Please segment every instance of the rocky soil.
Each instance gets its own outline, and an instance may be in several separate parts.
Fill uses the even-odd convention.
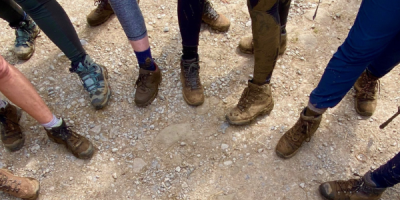
[[[224,14],[233,22],[228,33],[220,33],[212,30],[206,25],[202,26],[200,39],[201,77],[205,87],[206,99],[204,105],[197,107],[188,106],[182,99],[179,64],[181,41],[176,12],[176,0],[157,0],[141,1],[140,5],[148,28],[153,54],[164,75],[158,98],[147,108],[137,108],[133,101],[134,83],[138,75],[137,63],[133,52],[116,17],[98,27],[88,27],[85,16],[94,8],[92,0],[58,0],[70,17],[85,48],[91,57],[108,67],[113,94],[110,104],[104,110],[96,111],[90,106],[88,94],[84,90],[77,76],[68,72],[70,61],[42,32],[36,42],[36,52],[28,62],[18,61],[11,51],[15,35],[4,20],[0,22],[0,54],[22,71],[30,80],[55,114],[64,118],[78,132],[89,137],[98,150],[93,158],[87,161],[77,159],[63,147],[48,140],[44,130],[34,119],[24,113],[21,125],[27,137],[24,148],[16,153],[7,152],[4,147],[0,149],[0,167],[8,168],[18,175],[33,177],[41,181],[40,199],[133,199],[137,200],[166,199],[244,200],[252,199],[285,200],[319,200],[318,185],[329,180],[354,178],[354,173],[362,174],[383,164],[399,151],[399,118],[382,130],[377,127],[396,111],[400,100],[398,84],[400,70],[396,68],[381,80],[378,107],[376,112],[371,118],[359,117],[354,108],[353,89],[338,106],[327,111],[317,132],[310,142],[305,144],[296,156],[286,161],[275,156],[274,148],[279,139],[297,120],[300,112],[307,102],[309,94],[317,84],[329,59],[346,37],[358,10],[361,0],[326,0],[321,3],[316,20],[312,19],[318,0],[293,0],[288,23],[288,48],[283,56],[278,60],[272,81],[275,106],[271,114],[260,118],[250,125],[240,127],[227,124],[224,115],[236,104],[252,73],[254,60],[252,56],[240,53],[237,47],[240,38],[251,33],[251,23],[245,1],[231,0],[226,3],[214,0],[214,5],[219,12]],[[400,186],[388,189],[381,199],[387,200],[400,199]],[[16,199],[6,194],[0,194],[1,199]]]

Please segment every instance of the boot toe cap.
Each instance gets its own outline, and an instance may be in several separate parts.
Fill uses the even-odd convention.
[[[372,116],[376,108],[376,103],[372,101],[356,101],[356,109],[357,113],[363,116]]]

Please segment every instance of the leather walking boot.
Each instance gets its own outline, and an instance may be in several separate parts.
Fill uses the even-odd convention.
[[[6,107],[0,109],[0,127],[1,139],[3,143],[6,148],[13,152],[18,150],[21,149],[24,144],[25,139],[25,135],[22,132],[19,125],[19,121],[21,117],[21,109],[20,109],[13,105],[9,103],[7,103]]]
[[[38,181],[36,179],[28,177],[21,177],[13,175],[9,170],[4,169],[0,169],[0,191],[2,191],[11,195],[15,197],[29,200],[33,200],[37,199],[39,195],[40,185]]]
[[[354,88],[356,92],[355,99],[355,108],[358,114],[362,115],[363,116],[372,116],[376,108],[377,102],[377,93],[379,86],[379,78],[375,77],[372,75],[368,75],[366,71],[364,71],[358,79],[354,85]]]

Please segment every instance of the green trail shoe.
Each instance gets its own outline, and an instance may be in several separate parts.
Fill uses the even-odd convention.
[[[15,197],[24,199],[29,200],[34,200],[38,198],[39,194],[40,186],[39,181],[33,178],[27,177],[19,177],[14,175],[8,170],[4,169],[0,169],[0,191],[2,191],[11,195]]]
[[[202,17],[202,21],[210,26],[212,29],[224,32],[228,31],[228,30],[230,26],[230,20],[223,15],[218,13],[217,12],[212,6],[211,2],[208,0],[205,1],[204,9]]]
[[[97,3],[97,8],[91,11],[89,15],[87,17],[87,21],[90,26],[97,26],[104,23],[105,22],[114,14],[114,12],[111,6],[108,1],[109,0],[96,0],[95,2],[95,6]]]
[[[358,114],[362,115],[363,116],[372,116],[376,108],[377,102],[377,97],[376,92],[378,91],[379,83],[379,78],[369,75],[364,71],[358,79],[354,85],[354,88],[356,92],[355,99],[355,108]]]
[[[62,124],[58,127],[54,127],[49,129],[45,129],[50,140],[59,144],[64,144],[68,150],[69,149],[72,152],[75,157],[82,159],[88,159],[92,157],[94,152],[94,149],[92,143],[86,138],[85,137],[78,134],[70,129],[70,127],[66,126],[65,122],[62,118]]]
[[[322,119],[322,115],[316,116],[306,116],[305,113],[306,108],[301,112],[301,116],[294,126],[283,135],[280,139],[276,147],[276,153],[279,157],[284,158],[290,158],[294,156],[297,152],[304,142],[310,142],[311,138],[318,128],[320,123]]]
[[[91,104],[97,109],[101,109],[106,106],[110,98],[111,94],[111,88],[108,81],[108,74],[107,70],[104,66],[97,64],[86,54],[84,62],[79,62],[75,68],[71,68],[70,71],[78,74],[82,81],[84,88],[89,92],[91,100]]]
[[[253,54],[254,52],[253,36],[252,35],[248,35],[248,36],[243,37],[240,41],[238,46],[240,51],[243,53],[249,54]],[[284,54],[287,44],[287,35],[286,31],[283,33],[281,33],[281,39],[280,44],[279,55],[280,55]]]
[[[181,75],[182,91],[184,99],[189,105],[196,106],[203,104],[204,100],[204,90],[200,80],[199,73],[200,67],[198,57],[197,59],[189,60],[185,60],[181,59]]]
[[[229,123],[235,125],[243,125],[249,123],[257,117],[262,115],[269,114],[272,110],[274,106],[274,102],[272,96],[271,89],[269,84],[259,85],[255,84],[248,80],[248,87],[244,89],[244,90],[238,104],[226,115],[226,118]]]
[[[330,200],[379,200],[386,188],[377,188],[375,183],[371,180],[371,172],[367,172],[364,176],[358,179],[352,179],[345,181],[336,181],[326,182],[320,185],[319,188],[320,193],[325,199]]]
[[[25,139],[25,135],[22,132],[19,126],[19,121],[21,117],[21,109],[18,108],[14,106],[9,103],[7,103],[6,107],[0,109],[0,127],[1,139],[3,143],[6,148],[13,152],[18,150],[21,149],[24,144]]]
[[[162,80],[162,76],[159,68],[155,63],[153,64],[157,66],[155,71],[146,70],[142,68],[139,69],[139,76],[136,82],[136,87],[135,98],[134,100],[137,106],[142,107],[146,106],[152,103],[152,102],[156,97],[158,93],[158,87]],[[151,62],[149,58],[146,62]],[[150,65],[150,63],[145,64]]]
[[[21,21],[15,30],[16,38],[14,45],[14,52],[18,58],[19,59],[23,60],[27,60],[33,55],[35,48],[35,40],[38,35],[40,31],[39,27],[37,26],[33,20],[28,17],[26,18],[29,18],[25,21]]]

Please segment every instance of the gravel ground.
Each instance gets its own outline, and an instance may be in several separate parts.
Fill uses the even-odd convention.
[[[396,68],[381,80],[378,107],[376,112],[371,118],[359,117],[354,108],[353,89],[338,106],[327,111],[317,132],[310,142],[305,144],[296,156],[286,161],[275,156],[274,148],[279,139],[297,120],[300,112],[307,102],[309,94],[317,84],[329,59],[343,41],[353,23],[361,0],[331,0],[321,3],[316,20],[311,21],[318,0],[293,0],[287,27],[288,35],[288,49],[278,61],[272,82],[275,107],[269,116],[260,117],[251,125],[239,127],[227,124],[224,115],[236,104],[252,73],[254,60],[252,56],[240,53],[237,47],[240,38],[251,33],[251,23],[245,1],[232,0],[226,3],[214,0],[215,8],[231,20],[231,28],[226,34],[211,30],[206,24],[202,26],[200,40],[201,76],[206,95],[205,103],[198,107],[187,106],[182,97],[179,64],[181,41],[176,12],[176,0],[141,1],[140,5],[148,28],[153,54],[162,69],[163,79],[158,97],[151,105],[145,108],[137,108],[133,102],[134,83],[138,75],[137,61],[116,17],[98,27],[89,27],[86,23],[86,15],[94,8],[92,0],[59,0],[71,19],[85,48],[91,57],[108,68],[113,95],[109,106],[97,112],[90,106],[88,94],[84,90],[77,76],[68,72],[70,62],[42,32],[36,41],[36,52],[28,62],[18,61],[11,51],[14,39],[14,31],[4,21],[0,21],[0,54],[24,73],[57,116],[62,116],[78,132],[89,137],[98,150],[93,158],[87,161],[77,159],[63,147],[49,141],[42,127],[28,115],[23,115],[21,125],[27,137],[24,148],[15,153],[7,152],[4,147],[0,149],[0,167],[8,168],[18,175],[33,177],[41,181],[40,199],[192,199],[225,200],[269,199],[280,200],[317,200],[321,198],[317,190],[320,183],[331,180],[354,178],[353,173],[361,174],[378,167],[399,152],[398,130],[399,118],[382,131],[377,127],[396,111],[400,100],[398,84],[400,70]],[[388,200],[400,199],[399,186],[387,190],[382,199]],[[7,194],[0,194],[1,199],[15,199]]]

